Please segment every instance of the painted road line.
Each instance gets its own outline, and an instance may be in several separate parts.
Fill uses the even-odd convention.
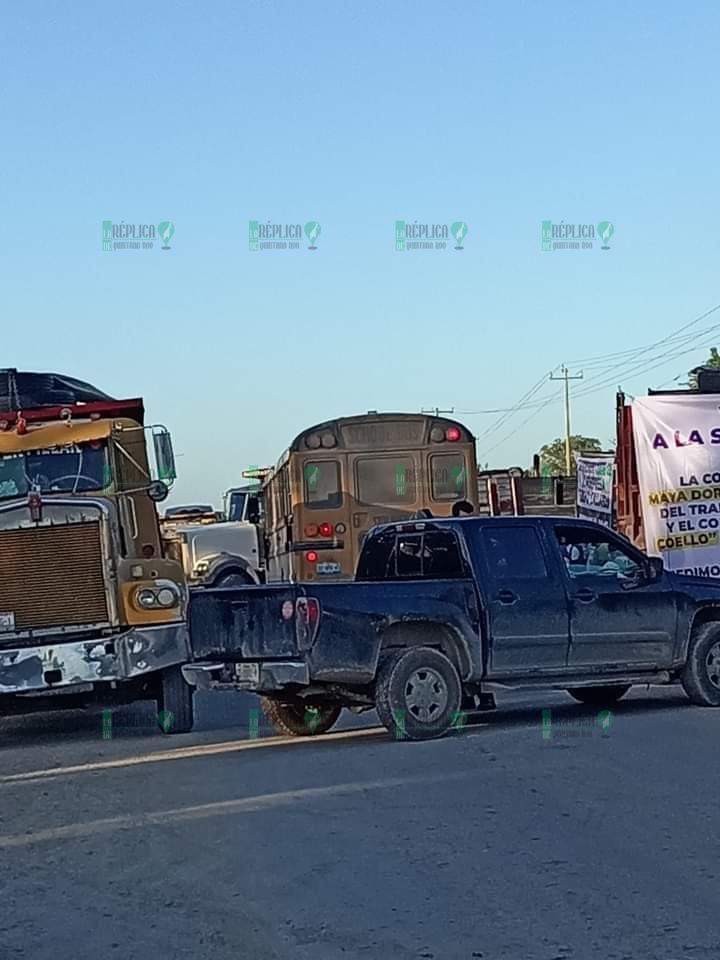
[[[384,727],[371,727],[325,734],[320,737],[313,736],[303,737],[271,737],[255,740],[237,740],[211,744],[179,748],[112,760],[92,762],[70,766],[44,769],[0,776],[0,786],[5,785],[39,781],[105,770],[131,767],[143,764],[156,763],[210,756],[256,749],[267,749],[292,745],[312,743],[317,745],[351,739],[373,738],[388,735]]]
[[[130,829],[136,830],[147,827],[167,825],[169,821],[184,822],[226,815],[235,815],[291,805],[308,800],[315,802],[327,797],[343,796],[377,790],[395,789],[413,785],[425,785],[476,776],[476,771],[469,770],[455,773],[431,776],[396,778],[347,783],[285,791],[185,807],[88,821],[83,823],[76,823],[19,834],[0,836],[0,849],[21,848],[40,844],[73,840]]]

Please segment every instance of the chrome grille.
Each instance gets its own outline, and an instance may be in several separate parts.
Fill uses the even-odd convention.
[[[86,522],[0,531],[0,612],[14,614],[16,631],[106,622],[108,615],[104,583],[100,525],[98,521]],[[0,631],[0,643],[4,637]]]

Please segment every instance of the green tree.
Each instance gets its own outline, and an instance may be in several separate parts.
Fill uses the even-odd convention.
[[[702,364],[693,368],[688,374],[688,387],[692,390],[698,390],[698,374],[701,369],[716,369],[720,368],[720,356],[716,347],[710,348],[710,357]]]
[[[548,472],[552,475],[565,475],[566,469],[565,438],[557,438],[550,443],[543,446],[540,451],[540,463],[542,472]],[[573,435],[570,439],[571,453],[571,476],[577,472],[573,454],[598,453],[603,450],[599,439],[577,435]]]

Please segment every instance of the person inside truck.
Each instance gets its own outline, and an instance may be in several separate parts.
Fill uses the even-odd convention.
[[[0,459],[0,498],[18,496],[25,487],[23,461],[21,457],[15,456],[5,456]]]

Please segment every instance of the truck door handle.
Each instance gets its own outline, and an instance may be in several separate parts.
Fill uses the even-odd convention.
[[[512,591],[507,589],[503,589],[498,592],[497,598],[501,603],[506,604],[510,604],[514,603],[517,599],[517,597]]]
[[[585,603],[590,602],[596,599],[596,593],[589,588],[585,587],[578,590],[575,594],[575,599]]]

